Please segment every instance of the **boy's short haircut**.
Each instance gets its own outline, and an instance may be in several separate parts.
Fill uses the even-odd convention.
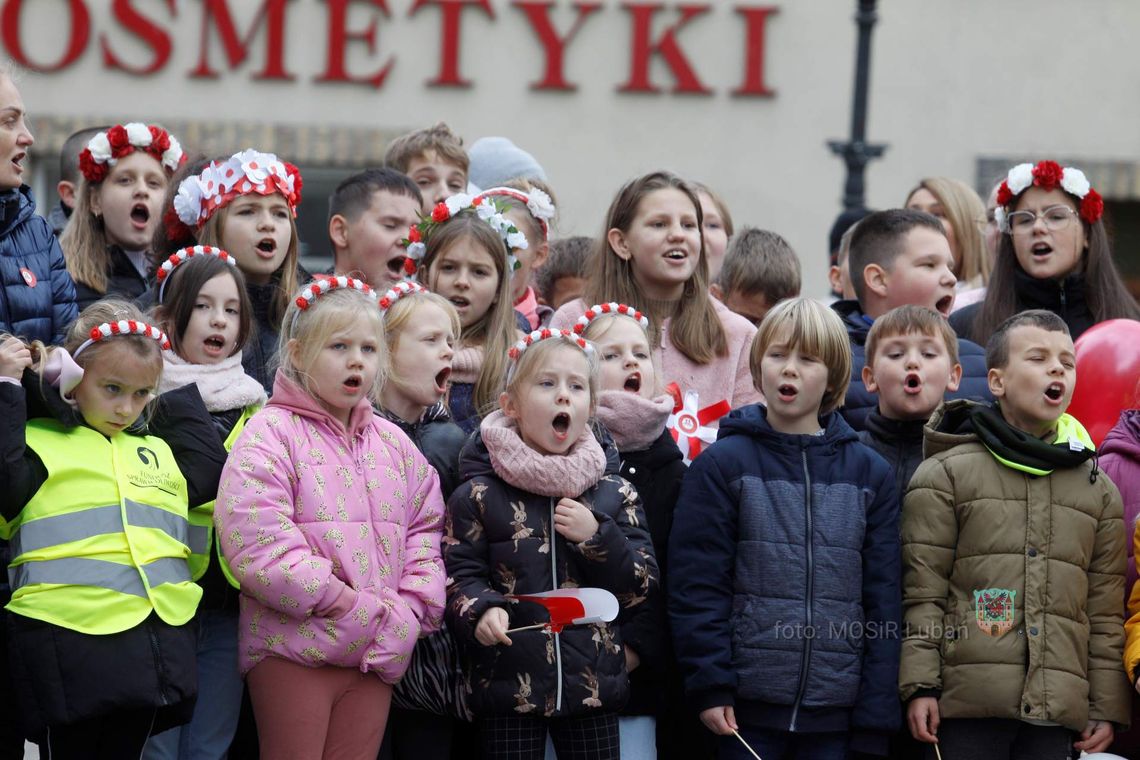
[[[59,180],[74,183],[78,183],[80,175],[79,168],[79,155],[94,136],[100,132],[108,130],[114,125],[90,127],[79,130],[71,134],[62,145],[59,160]]]
[[[987,342],[986,351],[986,364],[988,369],[1004,369],[1009,361],[1009,335],[1016,328],[1026,326],[1037,327],[1050,332],[1060,332],[1070,335],[1069,327],[1059,315],[1047,310],[1035,309],[1017,313],[1000,324]]]
[[[819,413],[823,415],[836,410],[843,403],[851,377],[852,354],[848,334],[841,319],[834,310],[810,298],[798,297],[780,302],[767,313],[754,338],[750,350],[749,364],[754,386],[761,389],[761,361],[768,347],[780,337],[783,330],[789,328],[788,344],[818,358],[828,368],[827,389],[822,399]]]
[[[750,227],[746,227],[730,239],[721,270],[716,281],[725,295],[736,293],[748,296],[759,293],[763,295],[768,304],[775,304],[783,299],[798,297],[801,287],[801,269],[797,255],[785,239],[774,232]]]
[[[415,183],[403,173],[390,168],[368,169],[350,176],[343,180],[329,197],[329,220],[338,214],[351,223],[370,207],[375,193],[381,191],[407,196],[415,200],[418,206],[422,206],[422,195]]]
[[[391,142],[386,151],[384,162],[385,166],[406,174],[412,160],[425,155],[429,152],[434,152],[441,161],[460,167],[466,177],[469,169],[469,158],[463,147],[462,139],[454,133],[446,123],[441,121],[430,127],[417,130],[402,135]]]
[[[548,258],[541,268],[534,275],[535,287],[539,295],[548,303],[553,296],[556,281],[564,277],[572,277],[587,278],[587,264],[597,242],[592,238],[580,236],[566,238],[561,238],[550,241]]]
[[[952,365],[959,364],[958,342],[957,337],[946,319],[936,312],[926,307],[914,305],[903,305],[889,311],[876,319],[870,329],[865,342],[865,362],[867,367],[873,367],[875,354],[881,342],[889,338],[917,334],[940,338],[945,346]]]
[[[926,228],[944,236],[945,232],[941,222],[935,217],[924,212],[910,209],[890,209],[873,213],[862,219],[855,228],[850,244],[849,263],[850,278],[858,300],[862,305],[865,300],[864,270],[868,264],[876,264],[888,271],[892,268],[895,260],[903,251],[905,237],[915,228]]]

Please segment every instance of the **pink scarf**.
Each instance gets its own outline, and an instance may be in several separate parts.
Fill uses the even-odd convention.
[[[587,424],[581,436],[565,455],[545,455],[531,448],[521,439],[516,423],[498,410],[484,417],[480,427],[481,438],[486,447],[495,473],[510,485],[542,496],[576,498],[598,482],[605,473],[606,455]]]
[[[618,449],[622,453],[646,450],[661,434],[674,405],[672,397],[665,393],[651,400],[627,391],[604,391],[599,394],[596,416],[611,434]]]
[[[537,299],[533,288],[528,287],[524,294],[518,301],[514,303],[514,309],[519,312],[526,318],[532,330],[539,328],[540,320],[537,312],[538,306]]]
[[[479,346],[458,348],[454,353],[452,361],[452,372],[450,376],[451,382],[460,383],[475,383],[478,379],[483,361],[483,348]]]

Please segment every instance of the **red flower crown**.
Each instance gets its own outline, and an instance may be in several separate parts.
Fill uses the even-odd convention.
[[[89,183],[101,183],[119,159],[139,150],[146,152],[162,165],[168,177],[187,159],[179,143],[162,127],[134,122],[116,125],[104,132],[97,133],[79,154],[79,171]]]
[[[1102,197],[1093,189],[1084,173],[1073,167],[1062,167],[1056,161],[1044,160],[1036,164],[1025,163],[1012,167],[999,187],[996,196],[995,220],[1002,231],[1008,231],[1008,210],[1022,193],[1032,185],[1048,191],[1058,188],[1080,200],[1079,214],[1087,224],[1094,224],[1103,217],[1104,205]]]
[[[73,359],[78,357],[83,350],[95,343],[110,337],[125,335],[139,335],[151,338],[159,342],[161,349],[170,350],[171,344],[165,333],[156,327],[136,320],[120,320],[116,322],[104,323],[91,329],[89,339],[79,345],[72,355]]]

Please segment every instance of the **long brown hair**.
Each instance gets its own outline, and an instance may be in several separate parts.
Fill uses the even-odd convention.
[[[108,273],[111,263],[103,221],[95,215],[92,206],[92,196],[99,191],[101,183],[93,184],[81,176],[78,183],[76,206],[59,240],[69,275],[76,282],[84,285],[101,294],[106,293],[108,285]]]
[[[1103,219],[1092,224],[1079,220],[1085,229],[1087,246],[1082,259],[1084,270],[1083,288],[1086,301],[1096,322],[1117,318],[1140,319],[1140,308],[1125,286],[1113,259],[1111,245]],[[1000,324],[1021,310],[1016,289],[1016,272],[1023,271],[1017,261],[1011,234],[1002,233],[998,252],[984,300],[971,328],[969,339],[983,346]],[[1080,208],[1080,200],[1067,193],[1075,208]]]
[[[621,188],[610,206],[602,234],[594,251],[590,265],[591,272],[583,298],[587,305],[610,302],[645,305],[645,298],[634,277],[632,261],[621,258],[608,242],[608,230],[615,229],[628,233],[644,199],[655,191],[674,187],[684,193],[693,203],[701,239],[700,258],[693,274],[684,286],[679,309],[672,318],[670,326],[670,340],[684,356],[699,364],[708,364],[718,357],[728,356],[728,343],[724,328],[708,293],[709,271],[702,228],[703,218],[699,197],[691,185],[683,179],[667,171],[658,171],[634,179]],[[659,343],[663,318],[668,315],[655,314],[650,308],[650,336],[655,346]]]

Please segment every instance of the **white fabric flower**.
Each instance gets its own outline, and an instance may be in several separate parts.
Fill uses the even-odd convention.
[[[215,163],[211,163],[203,169],[198,178],[200,183],[202,192],[204,197],[216,196],[222,193],[226,187],[226,183],[224,179],[224,173],[227,167],[223,165],[221,166]],[[228,183],[232,186],[233,182]]]
[[[147,125],[135,122],[124,125],[130,144],[136,147],[148,147],[153,141],[153,137]]]
[[[413,259],[418,260],[422,258],[426,251],[426,245],[422,242],[412,242],[406,248],[406,252],[407,256]]]
[[[472,197],[464,193],[460,193],[450,197],[445,200],[445,204],[450,216],[454,216],[460,211],[472,205]]]
[[[550,221],[555,216],[555,208],[549,195],[539,189],[533,188],[528,195],[527,208],[534,217],[546,221]]]
[[[183,151],[179,142],[172,136],[170,136],[170,145],[166,151],[162,155],[161,163],[168,169],[172,171],[177,169],[181,162],[183,155]]]
[[[495,217],[498,213],[495,207],[490,201],[485,199],[484,201],[475,207],[476,209],[477,216],[484,221],[488,221]]]
[[[1007,215],[1003,206],[995,206],[994,213],[994,219],[998,229],[1004,232],[1008,232],[1009,228],[1008,229]]]
[[[272,154],[266,154],[252,149],[248,149],[233,157],[239,162],[242,172],[251,184],[258,185],[263,184],[270,175],[269,166],[277,161],[277,157]]]
[[[1091,188],[1091,185],[1086,176],[1081,170],[1071,167],[1066,167],[1063,171],[1061,182],[1062,189],[1075,196],[1082,199],[1086,196]]]
[[[1012,168],[1009,172],[1007,178],[1007,186],[1013,195],[1018,195],[1030,186],[1033,182],[1033,164],[1027,163],[1023,163]]]
[[[91,153],[93,159],[98,163],[106,163],[111,157],[111,147],[106,132],[100,132],[93,137],[89,142],[87,147]]]
[[[518,230],[508,233],[506,237],[506,244],[513,250],[526,250],[529,246],[526,236]]]
[[[173,201],[174,208],[179,219],[188,226],[195,226],[201,213],[201,202],[203,195],[203,189],[198,177],[189,177],[181,182]]]

